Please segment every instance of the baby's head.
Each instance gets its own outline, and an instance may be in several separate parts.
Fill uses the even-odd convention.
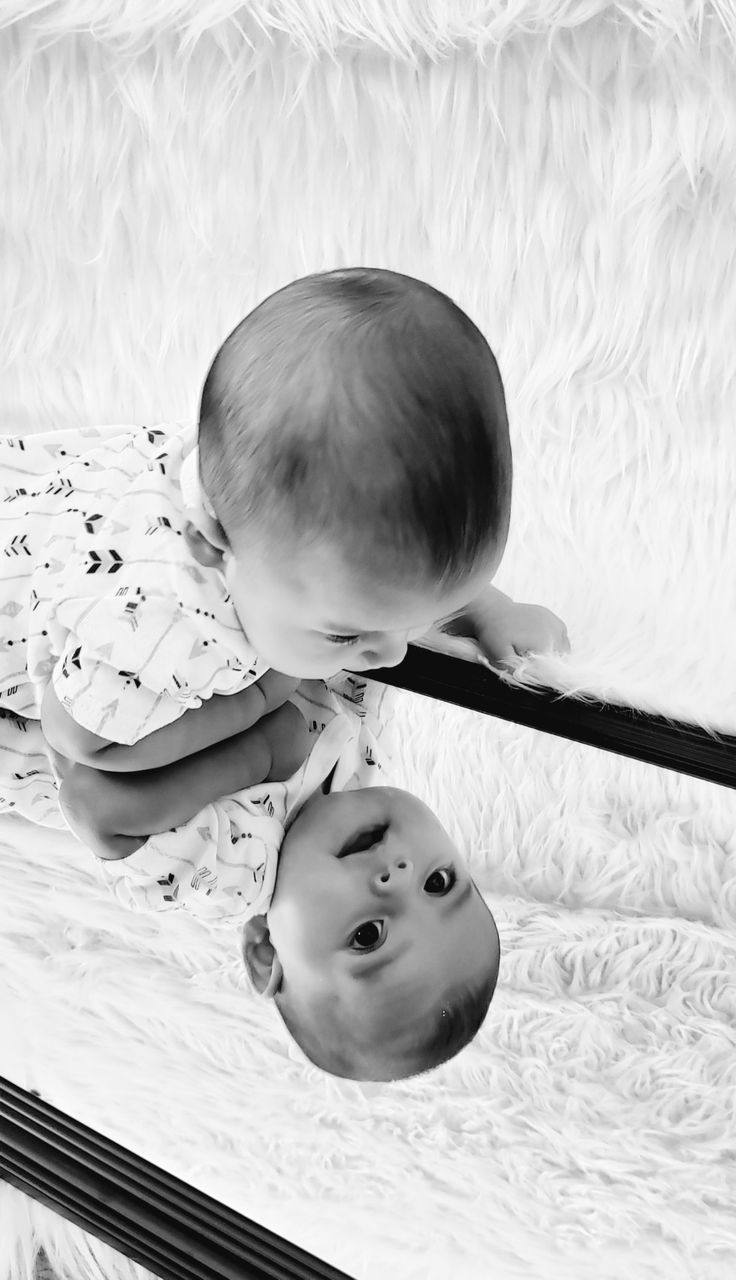
[[[496,984],[499,962],[499,941],[494,919],[470,876],[464,860],[430,809],[410,793],[389,786],[313,795],[287,832],[281,849],[276,885],[268,914],[246,922],[243,955],[255,989],[273,998],[287,1028],[311,1062],[335,1076],[365,1081],[401,1079],[429,1070],[450,1059],[474,1037],[485,1017]]]
[[[355,269],[316,274],[291,283],[259,304],[223,343],[206,378],[201,401],[199,429],[200,482],[215,514],[185,531],[193,555],[223,572],[242,626],[253,648],[276,670],[301,678],[327,678],[346,667],[354,671],[398,664],[405,655],[407,642],[464,607],[492,579],[505,548],[510,518],[512,462],[503,385],[493,353],[475,324],[444,294],[421,281],[385,270]]]

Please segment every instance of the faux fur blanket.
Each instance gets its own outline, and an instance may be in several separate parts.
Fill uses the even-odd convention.
[[[566,620],[573,654],[522,663],[517,679],[604,697],[736,733],[734,485],[736,18],[733,4],[565,3],[392,5],[389,0],[250,0],[6,3],[0,9],[0,367],[2,431],[193,417],[208,364],[223,337],[261,298],[300,274],[342,265],[380,265],[428,279],[466,309],[492,343],[506,386],[516,464],[511,538],[496,584],[516,599],[542,602]],[[463,847],[501,928],[502,958],[498,990],[480,1035],[456,1060],[424,1079],[366,1087],[326,1078],[292,1051],[273,1008],[249,997],[235,939],[183,917],[133,917],[111,900],[92,859],[71,837],[6,816],[0,822],[0,1073],[357,1278],[519,1280],[730,1280],[736,1270],[736,792],[397,691],[389,701],[404,748],[396,783],[420,794]],[[63,1280],[126,1280],[144,1271],[13,1189],[0,1186],[0,1280],[30,1280],[39,1244]]]

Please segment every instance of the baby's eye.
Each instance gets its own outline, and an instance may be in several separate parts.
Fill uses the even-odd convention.
[[[358,641],[360,637],[358,635],[352,636],[326,635],[326,638],[328,642],[339,645],[347,645],[352,644]]]
[[[364,952],[374,950],[382,942],[385,932],[385,926],[383,920],[374,920],[365,923],[358,927],[351,937],[350,942],[351,947],[357,942],[356,950]],[[378,937],[374,936],[377,932]]]
[[[431,874],[425,882],[425,887],[430,893],[441,896],[449,892],[456,882],[457,878],[454,868],[450,867],[438,869]],[[436,888],[427,888],[434,883]]]

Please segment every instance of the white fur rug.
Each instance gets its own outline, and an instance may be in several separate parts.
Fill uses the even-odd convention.
[[[496,584],[518,599],[542,602],[566,619],[574,649],[570,658],[528,661],[519,678],[595,694],[736,733],[734,476],[736,15],[733,3],[521,4],[394,6],[387,0],[249,0],[11,3],[0,6],[0,323],[2,430],[192,417],[209,360],[225,334],[264,295],[305,272],[341,265],[381,265],[427,278],[462,304],[490,338],[506,382],[516,466],[512,536]],[[481,1035],[457,1060],[423,1080],[362,1087],[324,1077],[291,1051],[273,1009],[249,998],[233,936],[182,918],[134,918],[111,901],[90,858],[68,835],[0,819],[0,1072],[180,1177],[363,1280],[380,1271],[399,1280],[578,1280],[731,1280],[736,1261],[736,793],[397,691],[392,703],[404,745],[400,776],[463,842],[500,926],[503,951],[498,991]],[[40,1243],[63,1280],[125,1280],[144,1271],[7,1186],[0,1189],[0,1280],[29,1280]]]

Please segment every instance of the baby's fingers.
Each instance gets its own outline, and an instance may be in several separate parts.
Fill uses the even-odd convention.
[[[518,662],[519,655],[514,647],[508,646],[504,649],[495,648],[491,651],[481,647],[478,656],[478,660],[492,669],[498,669],[512,672]]]

